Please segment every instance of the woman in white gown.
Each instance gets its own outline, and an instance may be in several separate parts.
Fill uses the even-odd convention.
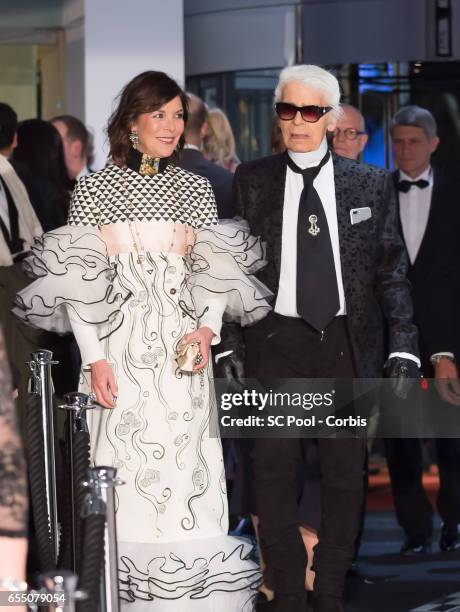
[[[243,541],[228,536],[227,505],[220,439],[209,434],[216,409],[209,361],[210,345],[218,342],[222,318],[225,310],[245,325],[264,316],[269,308],[249,275],[262,265],[262,248],[258,240],[252,239],[242,226],[218,226],[214,196],[207,180],[176,167],[173,159],[182,145],[187,110],[186,97],[176,83],[163,73],[150,71],[138,75],[124,89],[108,127],[112,161],[106,168],[81,179],[73,194],[68,225],[48,233],[35,246],[29,269],[38,279],[18,295],[15,313],[33,325],[60,332],[73,331],[82,353],[82,390],[93,391],[99,404],[106,408],[91,415],[91,443],[93,464],[115,466],[125,485],[117,488],[117,520],[121,598],[131,610],[249,612],[258,580],[257,566],[249,559],[250,547]],[[178,343],[200,342],[201,362],[194,362],[194,372],[182,372],[175,359]]]

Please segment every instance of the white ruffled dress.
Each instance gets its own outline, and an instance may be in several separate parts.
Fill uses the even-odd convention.
[[[268,312],[268,291],[250,276],[264,264],[262,243],[249,235],[245,222],[217,225],[214,196],[207,180],[170,165],[156,177],[142,176],[134,170],[112,165],[79,181],[73,196],[68,225],[46,234],[36,244],[26,266],[37,279],[17,296],[15,313],[29,324],[61,333],[73,331],[80,347],[83,365],[80,390],[90,392],[89,364],[104,357],[112,364],[119,389],[116,409],[92,411],[90,426],[93,465],[112,465],[126,484],[117,488],[117,527],[119,546],[120,593],[124,606],[133,611],[198,612],[251,611],[259,574],[246,541],[227,536],[228,518],[225,478],[220,439],[210,436],[210,426],[216,415],[211,364],[203,375],[183,373],[176,365],[175,350],[183,335],[204,324],[212,328],[218,342],[222,317],[247,325],[260,319]]]

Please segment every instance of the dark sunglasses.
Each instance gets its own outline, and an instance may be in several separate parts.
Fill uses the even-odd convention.
[[[332,107],[322,107],[314,105],[310,105],[299,107],[289,103],[283,102],[279,102],[275,104],[275,110],[279,118],[286,121],[293,120],[298,112],[300,112],[302,118],[305,122],[314,123],[318,121],[323,116],[328,112],[332,110]]]

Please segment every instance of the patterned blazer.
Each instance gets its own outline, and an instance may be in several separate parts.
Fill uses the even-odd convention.
[[[349,331],[358,374],[362,377],[381,377],[385,354],[391,352],[405,352],[418,355],[417,330],[412,321],[413,311],[409,283],[407,279],[408,259],[400,231],[396,200],[392,177],[387,171],[333,155],[334,173],[341,262]],[[277,295],[280,273],[282,225],[286,171],[286,154],[279,154],[239,165],[236,171],[233,186],[236,214],[247,219],[253,234],[260,235],[267,245],[267,266],[257,276]],[[350,221],[350,210],[369,206],[372,214],[371,218],[353,225]]]

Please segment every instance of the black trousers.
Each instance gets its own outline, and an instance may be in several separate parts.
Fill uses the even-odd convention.
[[[269,574],[268,585],[280,594],[297,593],[304,590],[307,558],[305,549],[298,527],[298,482],[296,478],[301,451],[301,439],[256,439],[254,450],[254,476],[256,507],[260,522],[260,542]],[[318,445],[321,477],[321,523],[319,533],[319,543],[315,549],[315,593],[341,597],[346,573],[352,561],[356,537],[359,529],[363,487],[362,471],[365,446],[364,439],[318,439]],[[246,330],[246,377],[262,380],[265,385],[276,378],[353,378],[355,373],[345,317],[337,317],[326,329],[323,337],[301,319],[280,316],[272,313],[258,324]]]
[[[398,521],[409,539],[431,539],[433,527],[432,522],[433,510],[422,484],[423,469],[421,440],[415,439],[385,439],[386,454],[391,480],[394,502]],[[444,523],[454,529],[460,522],[460,440],[447,438],[434,440],[439,471],[440,486],[437,501],[437,508]]]

